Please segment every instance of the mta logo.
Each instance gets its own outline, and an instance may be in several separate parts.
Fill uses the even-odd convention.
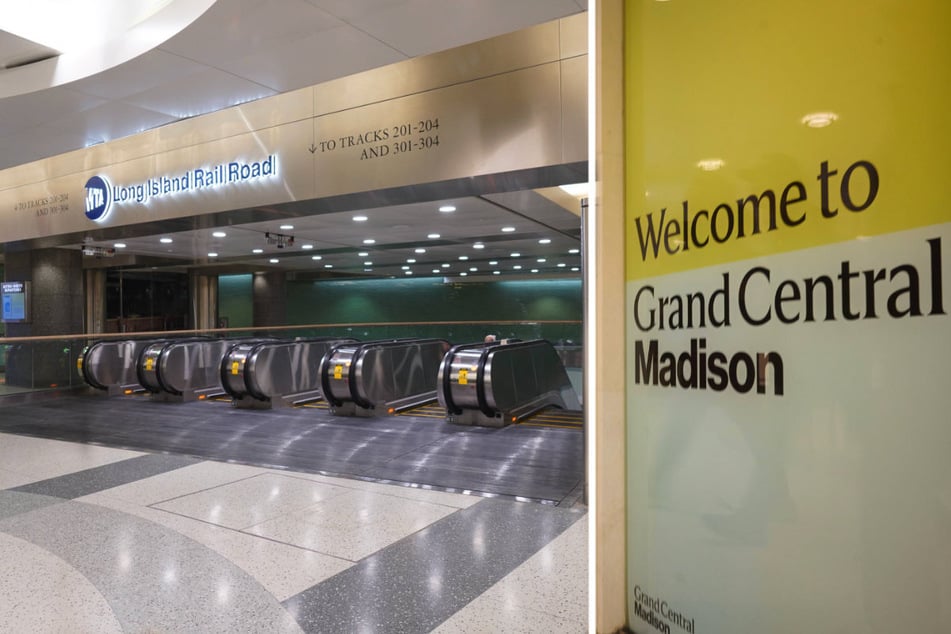
[[[110,208],[110,195],[108,183],[101,176],[94,176],[89,179],[85,185],[85,213],[88,218],[94,221],[99,221],[105,218]]]

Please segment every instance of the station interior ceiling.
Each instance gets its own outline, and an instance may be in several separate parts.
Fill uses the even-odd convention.
[[[222,0],[216,1],[195,20],[164,42],[139,55],[65,84],[56,84],[57,50],[6,31],[0,19],[0,169],[40,160],[188,118],[577,14],[587,9],[587,0]],[[520,189],[517,182],[480,191],[470,183],[443,191],[406,188],[383,196],[356,196],[330,210],[302,204],[205,217],[188,223],[170,222],[53,239],[41,245],[84,250],[84,266],[226,274],[278,270],[315,278],[436,276],[446,278],[579,277],[581,262],[580,198],[557,187],[587,180],[586,166],[579,165],[525,181],[537,185]],[[200,4],[209,0],[174,0]]]

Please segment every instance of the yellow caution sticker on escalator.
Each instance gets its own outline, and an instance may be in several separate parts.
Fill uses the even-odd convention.
[[[468,370],[464,368],[459,370],[458,379],[458,384],[463,385],[468,385]]]
[[[338,364],[334,366],[334,379],[338,379],[336,380],[342,379],[343,371],[343,365],[339,364]]]

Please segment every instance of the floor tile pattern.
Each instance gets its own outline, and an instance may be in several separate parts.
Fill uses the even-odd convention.
[[[365,632],[427,632],[462,608],[535,553],[582,516],[579,512],[495,499],[486,499],[386,548],[330,579],[284,602],[307,633]]]

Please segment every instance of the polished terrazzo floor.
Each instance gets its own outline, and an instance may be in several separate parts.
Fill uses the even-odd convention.
[[[219,461],[178,454],[130,450],[0,432],[0,632],[524,632],[583,632],[586,628],[586,515],[583,510],[497,497],[487,497]]]

